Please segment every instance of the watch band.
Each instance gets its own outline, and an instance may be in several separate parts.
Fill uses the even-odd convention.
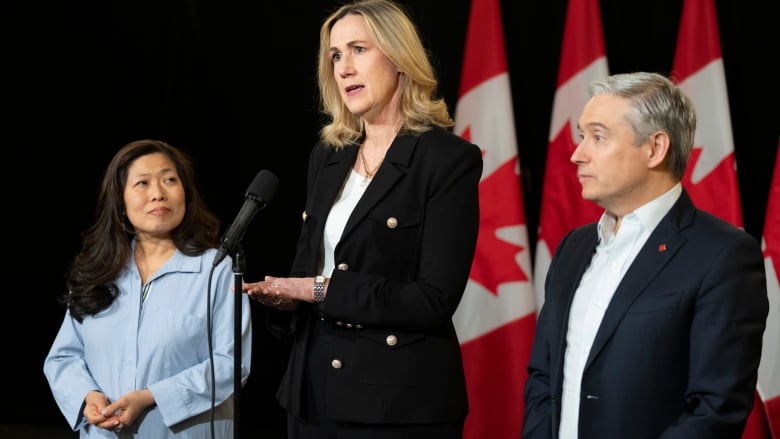
[[[315,277],[314,281],[313,294],[313,299],[315,303],[322,303],[325,299],[325,277],[320,275]]]

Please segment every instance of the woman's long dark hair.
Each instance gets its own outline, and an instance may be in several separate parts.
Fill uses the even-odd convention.
[[[87,315],[94,315],[112,304],[116,294],[115,280],[126,266],[132,254],[132,240],[136,232],[125,215],[124,194],[129,168],[138,157],[161,152],[173,161],[184,189],[186,211],[181,224],[172,231],[172,239],[177,249],[186,255],[195,256],[219,245],[219,220],[207,207],[199,192],[192,162],[187,154],[159,140],[145,139],[126,144],[115,154],[105,171],[98,196],[94,222],[82,235],[81,249],[70,266],[67,278],[67,291],[61,298],[73,317],[80,321]]]

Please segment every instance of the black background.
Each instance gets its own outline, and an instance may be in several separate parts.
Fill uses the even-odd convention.
[[[242,204],[244,192],[259,170],[268,169],[279,175],[280,186],[271,204],[257,215],[245,236],[246,280],[256,280],[266,273],[284,274],[291,262],[303,201],[305,163],[321,122],[316,105],[316,55],[320,22],[338,3],[334,1],[202,1],[116,0],[84,2],[28,2],[4,15],[10,32],[4,44],[5,120],[4,138],[6,267],[4,319],[6,403],[0,419],[0,427],[18,424],[41,427],[72,437],[50,394],[41,365],[64,314],[54,297],[63,291],[65,268],[78,249],[79,235],[92,219],[97,186],[103,169],[120,145],[139,138],[159,138],[188,151],[194,157],[206,200],[227,228]],[[769,186],[780,134],[780,89],[775,65],[780,51],[778,1],[720,1],[716,1],[728,92],[745,229],[760,239],[764,224]],[[566,5],[565,0],[501,1],[520,161],[524,172],[523,190],[530,242],[535,243],[544,164]],[[635,2],[600,0],[603,28],[610,73],[645,70],[669,74],[675,50],[682,0]],[[265,334],[262,307],[253,302],[255,329],[252,374],[241,395],[241,429],[245,437],[282,438],[285,418],[273,397],[289,348]],[[454,116],[470,2],[466,0],[428,1],[403,1],[418,24],[440,78],[440,90]]]

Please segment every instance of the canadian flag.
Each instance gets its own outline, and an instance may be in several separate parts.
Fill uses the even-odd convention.
[[[499,0],[473,0],[470,11],[459,94],[455,116],[455,133],[482,147],[484,168],[479,188],[480,200],[480,230],[470,278],[461,303],[454,316],[454,320],[462,348],[470,408],[463,437],[467,439],[515,439],[520,436],[523,412],[523,390],[536,320],[536,306],[533,296],[528,238],[525,216],[509,77],[507,67]]]
[[[771,438],[780,438],[780,278],[780,212],[780,142],[778,142],[778,150],[774,169],[773,180],[770,188],[762,243],[764,253],[770,309],[764,334],[762,356],[758,373],[758,390],[768,423]]]
[[[565,233],[577,226],[598,220],[603,211],[598,205],[581,197],[581,186],[577,179],[575,166],[570,162],[570,157],[578,143],[577,121],[584,105],[589,98],[588,86],[591,81],[607,77],[608,69],[598,0],[570,0],[567,7],[556,92],[554,98],[545,170],[544,174],[537,243],[534,266],[534,273],[537,307],[541,309],[544,299],[544,283],[552,255]]]
[[[692,99],[697,110],[697,125],[694,148],[682,183],[697,207],[710,212],[742,228],[742,219],[737,180],[729,107],[714,0],[684,0],[672,75],[687,95]]]
[[[684,0],[672,74],[686,93],[692,99],[697,110],[697,126],[692,153],[682,183],[698,208],[711,212],[739,227],[743,227],[736,171],[736,165],[724,68],[722,59],[717,19],[714,0]],[[748,419],[742,439],[765,439],[770,437],[762,402],[757,391],[755,406]]]

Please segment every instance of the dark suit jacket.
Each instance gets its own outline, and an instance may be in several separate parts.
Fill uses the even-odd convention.
[[[389,149],[383,163],[349,218],[335,252],[336,267],[330,279],[323,312],[331,328],[318,335],[341,367],[329,367],[327,381],[327,416],[338,421],[406,423],[463,421],[468,410],[461,353],[452,318],[465,289],[475,249],[479,225],[478,186],[482,170],[481,152],[478,147],[443,129],[436,128],[421,135],[398,135]],[[357,144],[338,151],[319,143],[312,150],[309,163],[305,213],[290,276],[313,276],[320,258],[324,226],[331,207],[355,161]],[[282,406],[293,414],[301,415],[303,374],[309,340],[312,307],[305,304],[297,313],[293,328],[294,340],[290,360],[277,396]]]
[[[753,403],[764,328],[768,311],[768,301],[762,252],[756,239],[723,221],[694,207],[687,193],[683,194],[655,229],[620,283],[607,309],[586,363],[581,385],[579,439],[629,439],[648,438],[711,439],[726,438],[739,439]],[[550,265],[545,286],[545,301],[539,316],[525,390],[525,410],[523,439],[558,438],[565,340],[572,298],[596,248],[597,242],[596,224],[592,224],[572,231],[561,242]]]

